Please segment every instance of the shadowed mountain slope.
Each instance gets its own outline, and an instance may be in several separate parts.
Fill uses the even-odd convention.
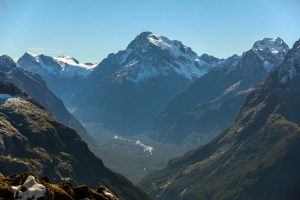
[[[271,74],[266,81],[249,95],[236,121],[229,129],[206,145],[194,150],[179,158],[170,161],[166,169],[154,173],[143,180],[139,185],[148,192],[156,199],[177,199],[190,200],[195,199],[212,200],[250,200],[254,199],[263,200],[271,199],[276,200],[296,200],[300,198],[300,161],[299,156],[300,150],[300,42],[299,40],[287,54],[283,62],[276,71]]]
[[[104,166],[102,161],[89,150],[87,145],[74,130],[60,123],[37,102],[19,89],[3,74],[1,74],[0,81],[0,165],[1,173],[8,175],[18,173],[32,172],[46,176],[53,182],[59,182],[63,180],[68,180],[75,184],[85,184],[91,187],[96,187],[100,184],[104,185],[110,189],[115,194],[123,199],[149,199],[146,195],[121,175],[115,173]]]

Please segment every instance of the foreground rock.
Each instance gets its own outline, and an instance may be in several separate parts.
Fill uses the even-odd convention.
[[[17,199],[20,200],[35,200],[46,199],[44,200],[52,199],[75,200],[85,199],[88,200],[120,200],[112,192],[105,187],[101,186],[96,189],[91,189],[86,186],[80,186],[76,187],[72,186],[69,182],[65,182],[58,184],[53,184],[49,182],[48,178],[35,175],[31,175],[27,173],[23,174],[5,177],[0,173],[0,199],[11,200]]]

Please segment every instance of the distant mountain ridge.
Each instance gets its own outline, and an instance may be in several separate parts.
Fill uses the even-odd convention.
[[[155,140],[174,143],[191,142],[195,145],[206,142],[231,124],[241,108],[247,94],[269,74],[282,60],[289,48],[281,38],[268,38],[255,42],[252,48],[241,56],[235,55],[226,59],[219,59],[206,54],[199,56],[190,48],[179,41],[156,35],[151,32],[143,32],[131,41],[125,50],[110,54],[85,76],[67,79],[63,78],[45,79],[49,87],[56,95],[60,97],[76,117],[85,123],[92,123],[121,135],[133,135],[151,130],[151,136]],[[25,59],[20,59],[18,63],[21,67],[28,65]],[[210,119],[215,117],[219,118],[215,121]],[[193,98],[190,103],[186,98]],[[69,60],[76,63],[76,59]],[[207,122],[207,126],[201,126]]]

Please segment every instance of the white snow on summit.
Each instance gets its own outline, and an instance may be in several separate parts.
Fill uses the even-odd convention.
[[[289,49],[288,45],[281,39],[281,38],[278,37],[274,38],[265,38],[254,43],[252,50],[262,59],[263,63],[264,66],[267,72],[268,72],[274,69],[275,65],[278,64],[278,61],[282,61],[284,58]]]
[[[96,64],[83,64],[78,61],[72,57],[68,56],[62,56],[54,57],[48,56],[41,54],[42,55],[37,55],[27,52],[17,61],[18,65],[27,70],[38,74],[45,78],[65,78],[80,77],[84,77],[91,71],[92,71]]]
[[[180,42],[175,40],[171,40],[166,37],[162,36],[156,36],[155,34],[151,34],[146,38],[150,41],[149,42],[159,47],[163,50],[167,50],[171,52],[171,53],[174,57],[185,56],[185,54],[186,52],[183,52],[183,49],[188,52],[189,51],[191,51],[192,50],[188,47],[187,47]],[[192,56],[194,60],[195,58],[196,60],[197,56],[195,53],[192,53],[190,52],[191,58]]]
[[[269,51],[274,54],[278,54],[280,52],[286,52],[288,51],[288,47],[287,49],[284,42],[281,38],[277,37],[275,38],[265,38],[262,40],[258,41],[254,44],[253,49],[256,51]]]
[[[75,59],[73,57],[69,56],[65,55],[67,56],[61,56],[55,57],[53,58],[57,60],[57,61],[63,65],[67,65],[65,64],[72,66],[76,66],[88,69],[92,69],[97,66],[97,64],[93,64],[89,65],[81,63],[80,63]]]
[[[163,36],[158,36],[150,32],[143,32],[134,39],[128,46],[126,50],[121,51],[114,55],[115,58],[120,67],[118,69],[115,75],[119,78],[125,78],[130,81],[135,83],[139,83],[153,77],[163,76],[167,76],[171,74],[176,74],[190,80],[201,77],[203,75],[208,72],[208,70],[220,63],[209,63],[203,60],[190,48],[184,45],[179,41],[175,40],[171,40]]]

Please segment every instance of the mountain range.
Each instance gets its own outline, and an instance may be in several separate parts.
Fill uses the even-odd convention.
[[[169,102],[162,112],[158,114],[154,121],[152,129],[155,133],[151,136],[157,140],[172,143],[187,143],[196,146],[200,144],[205,144],[215,136],[219,134],[233,123],[244,103],[247,95],[258,85],[283,61],[284,57],[289,49],[288,45],[280,38],[265,38],[254,43],[253,47],[249,51],[245,52],[240,56],[235,55],[225,60],[216,68],[195,81],[184,91],[179,94]]]
[[[79,63],[79,61],[72,57],[68,56],[61,56],[55,57],[47,56],[43,54],[39,55],[32,54],[32,53],[27,52],[18,60],[18,64],[22,66],[22,68],[40,75],[45,79],[54,79],[58,78],[63,79],[67,79],[77,77],[82,77],[87,75],[97,64],[87,64]]]
[[[163,36],[158,36],[150,32],[144,32],[139,35],[130,43],[126,49],[110,55],[98,64],[95,68],[85,75],[80,77],[64,78],[53,75],[49,76],[49,70],[52,74],[53,69],[62,69],[58,65],[55,58],[51,58],[43,55],[37,56],[26,53],[17,62],[19,66],[37,73],[43,77],[52,91],[59,97],[60,97],[77,118],[86,123],[98,123],[103,127],[122,135],[134,135],[150,129],[152,125],[153,118],[167,103],[172,98],[178,93],[186,89],[190,83],[202,76],[215,67],[225,61],[206,54],[199,56],[190,48],[184,45],[179,41],[175,40],[171,40]]]
[[[150,32],[142,32],[125,49],[115,54],[111,54],[92,69],[87,69],[74,58],[72,62],[87,72],[76,77],[72,71],[69,75],[56,75],[60,73],[52,73],[54,68],[67,73],[63,66],[67,66],[70,62],[63,64],[58,58],[42,55],[38,56],[26,53],[17,62],[22,68],[30,70],[42,76],[51,90],[65,103],[68,108],[81,122],[98,124],[99,128],[107,129],[119,135],[135,135],[150,131],[150,137],[156,141],[179,144],[187,144],[193,146],[205,143],[232,124],[243,104],[248,93],[265,79],[269,73],[281,63],[289,47],[281,38],[266,38],[255,43],[252,48],[241,56],[235,55],[226,59],[219,59],[206,54],[199,56],[190,48],[176,40],[171,40],[164,36],[158,36]]]
[[[282,64],[269,75],[265,82],[252,91],[247,97],[246,101],[233,125],[206,145],[200,147],[176,159],[170,161],[165,169],[153,173],[141,182],[140,186],[155,199],[205,199],[223,200],[228,199],[248,200],[253,199],[265,200],[270,199],[279,200],[286,199],[295,200],[300,198],[299,186],[300,180],[300,161],[298,157],[300,150],[300,91],[299,87],[300,79],[300,39],[287,54],[284,59]]]

